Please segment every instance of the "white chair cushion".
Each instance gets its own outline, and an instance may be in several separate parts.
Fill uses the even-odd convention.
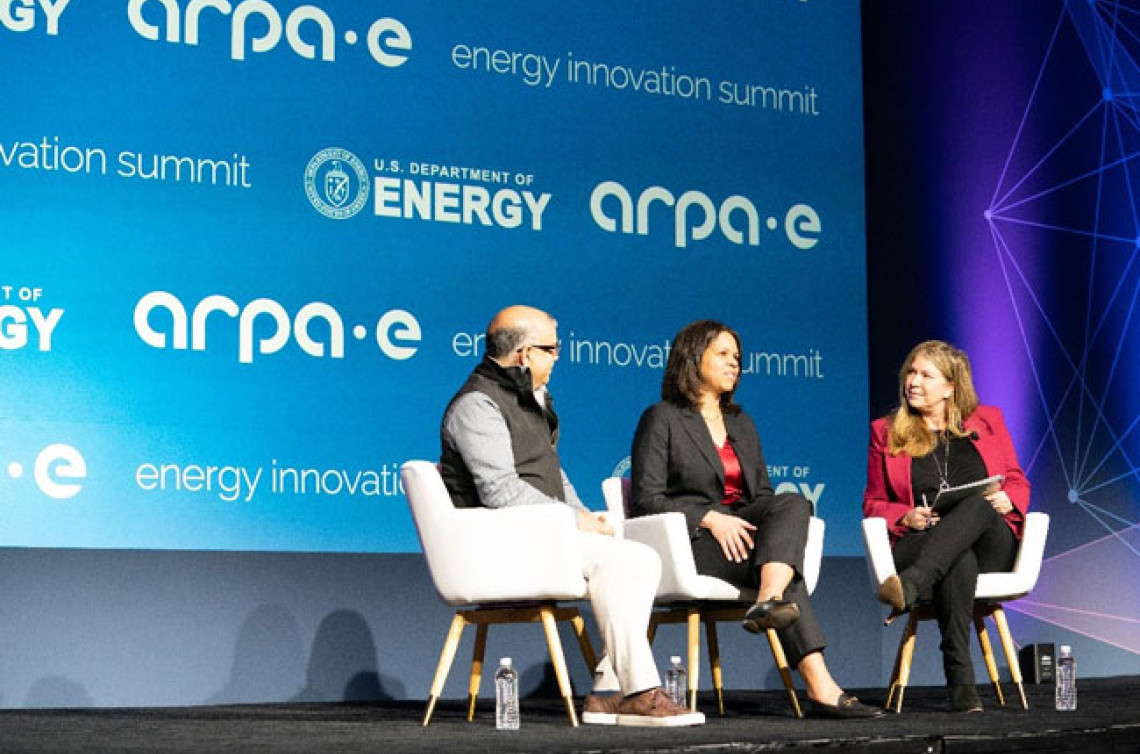
[[[611,522],[621,517],[623,533],[626,538],[648,545],[657,552],[662,562],[662,574],[657,594],[657,603],[667,603],[696,600],[724,600],[755,601],[756,590],[739,588],[723,580],[697,573],[686,520],[683,514],[675,512],[625,519],[625,500],[628,495],[628,479],[609,478],[603,482],[603,492]],[[812,517],[804,561],[804,577],[809,593],[814,591],[819,578],[825,528],[825,523],[820,519]]]
[[[1032,512],[1027,515],[1025,526],[1014,567],[1011,572],[979,573],[975,595],[977,599],[996,601],[1009,601],[1025,596],[1033,589],[1039,576],[1049,524],[1049,516],[1041,512]],[[877,593],[879,585],[888,577],[896,573],[889,538],[886,520],[880,517],[863,519],[864,540],[873,590]]]
[[[434,463],[410,460],[402,466],[402,479],[432,579],[440,598],[449,605],[512,601],[584,599],[586,593],[574,511],[569,506],[557,504],[521,506],[501,509],[472,508],[455,509]]]

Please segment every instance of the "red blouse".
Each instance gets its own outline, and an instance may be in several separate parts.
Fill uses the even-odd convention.
[[[733,506],[744,496],[744,480],[738,457],[730,442],[726,441],[723,446],[717,448],[725,473],[725,497],[721,501],[723,505]]]

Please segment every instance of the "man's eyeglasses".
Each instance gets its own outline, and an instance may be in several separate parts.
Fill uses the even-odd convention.
[[[558,356],[561,349],[561,341],[556,342],[558,343],[552,345],[538,344],[529,344],[529,347],[544,351],[545,352],[554,356]]]

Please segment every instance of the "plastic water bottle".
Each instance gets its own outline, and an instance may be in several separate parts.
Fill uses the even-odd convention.
[[[496,728],[500,730],[518,730],[520,726],[519,703],[519,681],[517,672],[513,668],[511,657],[505,657],[500,660],[500,664],[494,676],[496,695]]]
[[[1073,711],[1077,709],[1076,664],[1069,645],[1061,645],[1060,653],[1055,665],[1055,709],[1061,711]]]
[[[672,698],[674,702],[681,706],[686,706],[687,684],[687,673],[680,656],[670,656],[671,664],[665,675],[665,692]]]

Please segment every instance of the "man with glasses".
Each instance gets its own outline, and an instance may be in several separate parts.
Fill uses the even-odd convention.
[[[614,538],[611,525],[583,505],[561,466],[557,451],[558,421],[546,386],[560,351],[556,321],[545,312],[526,306],[510,306],[497,314],[486,329],[486,355],[448,405],[441,426],[441,474],[456,507],[500,507],[535,504],[564,504],[576,509],[583,565],[590,600],[606,647],[595,673],[594,693],[586,697],[582,720],[587,723],[656,726],[703,724],[705,715],[677,705],[663,692],[646,633],[661,567],[656,554],[644,545]]]

